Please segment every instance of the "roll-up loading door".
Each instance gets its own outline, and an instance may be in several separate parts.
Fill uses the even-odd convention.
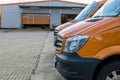
[[[74,20],[74,18],[78,15],[76,14],[61,14],[61,22],[62,24],[68,22],[72,20]]]
[[[22,17],[22,21],[23,27],[37,27],[35,26],[40,27],[44,27],[42,26],[47,27],[50,25],[50,15],[48,14],[23,14]]]
[[[34,24],[50,24],[50,19],[48,14],[38,14],[34,15]]]

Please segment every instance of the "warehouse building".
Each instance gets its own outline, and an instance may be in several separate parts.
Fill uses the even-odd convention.
[[[57,24],[61,24],[71,20],[75,18],[73,17],[77,17],[75,16],[80,13],[80,11],[86,6],[83,4],[78,4],[63,2],[57,2],[51,1],[53,2],[45,2],[35,3],[23,4],[5,5],[0,8],[0,28],[17,28],[21,29],[21,28],[38,27],[46,27],[44,28],[48,27],[49,29],[53,29],[54,27],[53,25]]]

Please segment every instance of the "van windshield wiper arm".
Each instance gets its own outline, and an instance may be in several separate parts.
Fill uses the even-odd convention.
[[[103,16],[96,16],[93,18],[101,17],[105,17]]]

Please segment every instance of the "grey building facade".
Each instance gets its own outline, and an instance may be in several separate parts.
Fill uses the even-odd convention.
[[[61,24],[62,22],[62,16],[69,15],[76,15],[80,13],[81,11],[85,6],[86,5],[81,4],[77,4],[62,2],[43,2],[39,3],[35,3],[23,4],[10,5],[2,6],[1,15],[2,13],[1,20],[1,28],[19,28],[19,29],[24,27],[26,23],[27,25],[30,24],[39,24],[43,25],[45,24],[49,25],[49,28],[52,29],[53,29],[53,24]]]

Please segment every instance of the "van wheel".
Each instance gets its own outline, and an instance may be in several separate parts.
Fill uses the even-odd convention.
[[[65,80],[81,80],[79,79],[74,79],[68,78]]]
[[[114,61],[112,62],[108,63],[110,64],[105,64],[101,69],[100,68],[98,73],[97,71],[98,74],[95,79],[96,80],[120,80],[120,61]]]

